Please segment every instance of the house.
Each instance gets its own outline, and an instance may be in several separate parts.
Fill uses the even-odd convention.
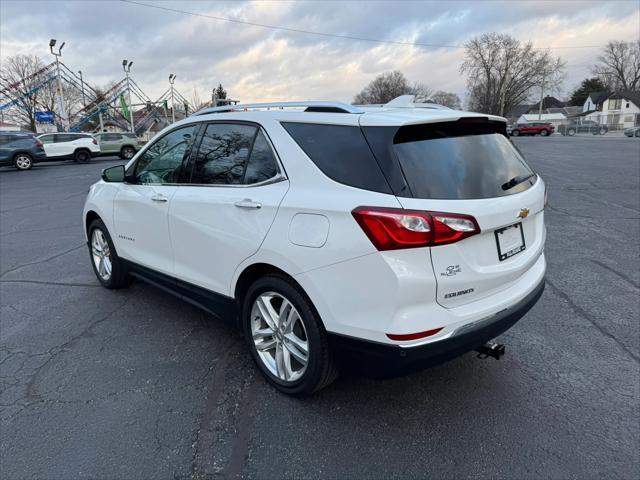
[[[618,129],[623,129],[640,125],[640,92],[615,92],[609,95],[607,99],[603,101],[602,108],[602,115],[599,123],[603,123]]]
[[[591,92],[588,96],[584,103],[582,108],[582,112],[602,111],[603,104],[606,100],[611,92],[599,91],[597,92]]]

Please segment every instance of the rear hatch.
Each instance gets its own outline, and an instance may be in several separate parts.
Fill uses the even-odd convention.
[[[459,121],[400,127],[394,137],[393,150],[403,172],[411,192],[406,196],[397,196],[403,207],[408,209],[471,215],[476,219],[480,232],[454,243],[430,247],[431,262],[437,281],[437,302],[448,308],[459,306],[489,296],[509,287],[538,260],[543,250],[545,231],[543,216],[545,197],[545,184],[529,167],[520,153],[504,134],[504,126],[493,122],[479,123],[476,118],[467,129],[464,118]]]

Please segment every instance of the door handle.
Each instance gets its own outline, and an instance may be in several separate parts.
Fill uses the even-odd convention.
[[[250,199],[245,199],[234,203],[234,205],[240,208],[251,209],[260,209],[263,205],[259,202],[255,202]]]
[[[161,194],[156,194],[152,196],[151,195],[151,200],[155,202],[167,202],[168,200],[168,198]]]

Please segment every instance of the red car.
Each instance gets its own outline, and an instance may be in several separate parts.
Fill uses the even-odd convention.
[[[535,122],[537,123],[518,124],[512,128],[510,133],[512,136],[529,135],[536,135],[547,136],[554,132],[555,128],[553,124],[544,122]]]

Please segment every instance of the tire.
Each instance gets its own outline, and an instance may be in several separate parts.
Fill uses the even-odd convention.
[[[550,133],[546,130],[544,129],[540,131],[540,136],[548,136],[549,134]]]
[[[519,136],[520,134],[519,130],[512,130],[512,131],[511,135],[514,136]]]
[[[569,128],[567,131],[567,135],[570,136],[574,136],[576,134],[576,130],[573,128]]]
[[[123,146],[121,149],[120,153],[120,157],[123,159],[129,160],[130,159],[135,155],[136,151],[133,147],[129,146]]]
[[[605,135],[608,131],[606,128],[602,127],[602,129],[601,127],[598,133],[601,135]]]
[[[118,256],[108,231],[104,224],[100,219],[96,219],[90,225],[88,231],[89,245],[89,252],[92,268],[98,280],[105,288],[112,289],[117,289],[127,287],[130,283],[130,278],[126,269],[122,261]],[[107,248],[106,255],[101,254],[105,251],[105,243]]]
[[[635,132],[635,137],[640,137],[640,130],[639,130]]]
[[[14,165],[18,170],[23,171],[30,170],[33,165],[33,159],[29,154],[25,153],[17,153],[14,158]]]
[[[327,335],[318,313],[302,289],[286,276],[278,274],[269,274],[259,279],[251,285],[243,299],[241,318],[246,341],[253,359],[270,384],[280,391],[290,395],[308,395],[329,385],[338,376],[337,364],[329,347]],[[278,314],[284,312],[285,319],[280,320]]]
[[[90,159],[91,159],[91,155],[89,151],[84,149],[81,149],[74,152],[74,160],[78,163],[84,164],[89,163]]]

